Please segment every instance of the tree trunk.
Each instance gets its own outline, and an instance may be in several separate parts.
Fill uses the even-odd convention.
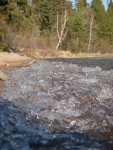
[[[62,24],[61,25],[61,32],[59,29],[59,16],[57,13],[57,33],[58,41],[55,51],[57,51],[59,47],[62,42],[62,39],[63,41],[66,36],[67,32],[68,31],[64,32],[65,30],[67,20],[68,20],[67,16],[67,12],[65,9],[65,13],[63,19],[64,17],[64,20]]]
[[[92,15],[90,25],[90,32],[89,36],[88,49],[88,53],[90,51],[91,43],[92,35],[93,23],[94,15]]]

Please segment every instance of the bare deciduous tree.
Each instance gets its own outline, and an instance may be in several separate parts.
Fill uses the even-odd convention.
[[[58,41],[55,51],[57,51],[60,45],[65,38],[67,33],[67,29],[65,32],[66,24],[66,23],[68,19],[67,15],[67,11],[66,9],[63,17],[61,21],[61,26],[59,29],[59,16],[57,12],[57,33]]]
[[[91,44],[92,34],[93,24],[94,16],[93,13],[91,17],[90,28],[89,38],[88,45],[88,52],[89,52]]]

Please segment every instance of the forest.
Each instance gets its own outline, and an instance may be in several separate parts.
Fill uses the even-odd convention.
[[[8,50],[14,51],[15,49],[36,50],[43,50],[47,51],[48,50],[57,51],[61,50],[68,51],[75,53],[83,52],[88,53],[98,53],[96,52],[105,53],[113,53],[113,1],[109,0],[107,10],[104,6],[102,0],[92,0],[92,3],[89,5],[86,0],[75,0],[74,4],[68,0],[0,0],[0,51],[4,51]]]

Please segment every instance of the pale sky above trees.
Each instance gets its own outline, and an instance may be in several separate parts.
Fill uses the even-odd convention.
[[[105,9],[107,6],[107,0],[102,0],[104,5],[105,5]],[[91,3],[92,0],[87,0],[88,3]],[[75,0],[70,0],[73,2],[75,2]]]

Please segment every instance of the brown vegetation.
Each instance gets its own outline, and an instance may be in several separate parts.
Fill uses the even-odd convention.
[[[14,65],[15,66],[20,64],[27,59],[30,59],[26,56],[22,56],[18,54],[14,53],[0,52],[0,66],[7,66]]]
[[[26,50],[25,52],[23,49],[23,54],[27,54],[23,56],[19,55],[21,54],[14,53],[0,52],[0,66],[21,66],[25,67],[31,65],[33,64],[31,63],[35,63],[36,59],[41,58],[68,58],[83,58],[100,57],[113,57],[113,53],[109,54],[111,53],[100,54],[102,53],[80,53],[74,54],[68,51],[59,51],[55,52],[48,50],[47,51],[45,50],[30,51]],[[27,60],[29,59],[28,63],[26,64],[23,63]]]

